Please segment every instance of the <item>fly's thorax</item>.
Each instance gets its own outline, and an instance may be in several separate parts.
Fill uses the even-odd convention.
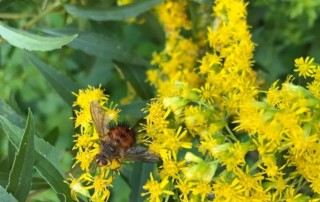
[[[100,149],[100,153],[105,157],[109,159],[112,159],[119,158],[119,154],[121,149],[118,143],[116,142],[107,142],[109,143],[105,143],[101,145]]]

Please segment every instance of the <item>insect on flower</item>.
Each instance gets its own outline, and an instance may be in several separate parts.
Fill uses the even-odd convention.
[[[145,147],[136,143],[136,139],[134,130],[130,128],[130,126],[126,124],[117,124],[112,127],[109,126],[109,120],[105,112],[97,101],[92,101],[90,104],[90,110],[94,126],[99,137],[100,143],[100,152],[96,156],[96,162],[98,166],[104,166],[110,164],[112,160],[117,160],[120,164],[120,160],[124,160],[133,161],[135,160],[145,162],[150,162],[150,163],[159,161],[159,157],[155,154],[150,151]]]

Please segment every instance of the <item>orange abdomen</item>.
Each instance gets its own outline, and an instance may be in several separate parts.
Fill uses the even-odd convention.
[[[127,149],[135,144],[135,132],[126,124],[119,124],[110,129],[109,133],[111,140],[117,142],[118,145],[123,148]]]

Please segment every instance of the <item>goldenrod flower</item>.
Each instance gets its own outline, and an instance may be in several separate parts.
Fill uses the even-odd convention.
[[[307,87],[310,91],[311,92],[319,99],[320,99],[320,79],[318,80],[314,80],[313,82],[309,83]]]
[[[295,187],[290,186],[289,185],[285,191],[284,197],[285,201],[292,202],[296,201],[303,200],[303,195],[301,193],[297,193],[294,188]]]
[[[69,174],[69,178],[64,182],[68,183],[71,190],[71,194],[72,198],[76,201],[79,201],[77,195],[78,194],[88,197],[90,196],[89,192],[88,191],[82,184],[83,181],[81,177],[79,179],[75,179],[71,174]],[[68,182],[69,181],[71,182]]]
[[[246,144],[238,142],[236,142],[228,147],[228,149],[226,152],[222,152],[219,156],[222,164],[226,165],[226,170],[228,171],[233,170],[237,168],[237,166],[244,166],[245,164],[245,160],[244,158],[248,151],[248,147]]]
[[[90,103],[93,101],[97,101],[102,104],[105,104],[108,100],[108,96],[104,94],[102,89],[89,86],[88,89],[80,90],[78,94],[74,93],[77,99],[72,106],[79,107],[79,109],[74,111],[76,115],[75,120],[75,128],[80,127],[80,133],[74,135],[75,139],[75,145],[72,149],[77,150],[76,159],[73,167],[79,165],[83,173],[78,179],[72,177],[71,180],[70,187],[72,191],[73,198],[78,197],[75,195],[80,194],[86,196],[92,201],[103,201],[108,200],[110,193],[109,189],[112,185],[113,177],[109,174],[110,169],[112,169],[112,165],[109,167],[102,167],[100,168],[91,164],[95,162],[96,155],[100,152],[99,139],[98,135],[94,128],[90,110]],[[110,104],[110,108],[105,108],[106,114],[110,120],[116,121],[118,116],[119,110],[115,105]],[[82,189],[91,191],[79,191],[80,181],[82,185]],[[96,169],[95,175],[92,175],[92,168]]]
[[[113,176],[110,176],[109,173],[110,170],[107,168],[106,169],[102,168],[101,171],[102,172],[98,174],[100,175],[92,176],[87,173],[86,177],[86,181],[89,183],[91,183],[91,185],[86,187],[86,189],[93,189],[94,191],[94,193],[90,197],[92,201],[107,201],[110,196],[110,192],[108,188],[111,187],[112,187]]]
[[[193,132],[196,132],[197,134],[201,134],[202,129],[206,129],[208,118],[206,111],[203,107],[199,106],[186,106],[184,110],[185,119],[185,123],[188,129]]]
[[[159,175],[160,173],[160,177],[163,179],[167,177],[172,177],[170,178],[176,179],[179,177],[179,173],[181,170],[185,165],[185,161],[183,160],[182,160],[179,162],[177,162],[177,157],[173,156],[172,155],[171,151],[163,150],[160,155],[161,155],[163,161],[163,165],[159,167],[161,169]]]
[[[187,131],[186,130],[182,131],[182,127],[179,127],[176,132],[172,130],[168,129],[169,130],[165,130],[163,135],[165,136],[164,143],[165,146],[171,151],[172,151],[173,155],[176,155],[178,151],[178,149],[182,148],[186,148],[190,149],[192,147],[192,143],[188,141],[183,141],[185,136],[187,135]]]
[[[91,147],[95,140],[96,140],[93,136],[88,133],[85,133],[81,134],[77,134],[73,136],[75,138],[74,143],[75,141],[75,144],[73,148],[74,149],[83,148],[87,148]]]
[[[281,174],[281,167],[280,169],[277,165],[275,156],[272,154],[266,154],[262,155],[262,160],[263,166],[261,165],[257,165],[262,169],[263,173],[266,173],[268,177],[273,178]]]
[[[219,180],[218,180],[213,184],[212,189],[213,187],[213,192],[215,196],[215,200],[220,201],[238,201],[238,202],[242,201],[246,201],[247,197],[245,197],[244,192],[246,191],[245,187],[242,186],[239,179],[236,178],[231,181],[230,183],[226,181],[227,180],[223,178]]]
[[[211,194],[213,191],[211,186],[210,183],[209,183],[205,181],[201,181],[197,182],[193,182],[191,183],[193,186],[192,191],[193,195],[198,195],[201,197],[192,197],[197,201],[204,201],[208,194]]]
[[[142,196],[149,195],[149,201],[155,202],[159,202],[162,201],[163,198],[168,195],[172,195],[175,194],[171,191],[166,189],[168,185],[169,182],[167,178],[165,178],[159,182],[154,180],[152,173],[150,173],[150,179],[143,187],[143,189],[147,190],[149,192],[143,193],[142,192]]]
[[[181,193],[179,196],[179,199],[184,202],[185,201],[187,202],[189,197],[189,195],[192,191],[192,186],[193,186],[189,181],[181,179],[182,178],[179,178],[176,183],[175,188],[178,188]]]
[[[165,29],[166,33],[171,33],[176,31],[181,28],[190,29],[191,23],[188,18],[186,12],[185,12],[187,8],[187,1],[183,0],[174,1],[168,0],[166,0],[165,3],[159,5],[156,9],[157,12],[159,16],[159,20],[165,25]],[[174,19],[176,20],[171,20]]]
[[[266,199],[266,190],[264,190],[262,182],[264,179],[263,173],[259,173],[259,172],[254,174],[250,174],[250,170],[248,165],[244,169],[244,170],[240,168],[239,167],[234,170],[235,175],[236,174],[240,181],[241,187],[242,185],[245,189],[244,195],[248,197],[249,196],[253,197],[250,199],[254,199],[258,201],[262,201]]]
[[[219,96],[216,92],[215,88],[208,83],[206,83],[205,86],[201,86],[200,89],[197,89],[197,92],[199,92],[201,100],[204,102],[208,103],[209,104],[213,104],[215,99],[219,98]]]
[[[89,86],[88,89],[83,90],[81,89],[80,89],[78,94],[74,93],[73,93],[77,98],[73,105],[74,106],[78,106],[83,109],[88,110],[89,110],[90,106],[90,102],[94,100],[99,100],[103,103],[106,103],[104,102],[108,101],[108,96],[104,94],[102,89],[99,87],[100,88],[95,88],[91,86]]]
[[[80,164],[80,168],[85,171],[88,172],[89,172],[89,167],[91,163],[94,159],[97,153],[93,153],[92,151],[88,149],[84,149],[80,148],[76,155],[76,161],[74,165],[74,166],[78,163]]]
[[[307,76],[309,77],[313,75],[315,71],[316,65],[314,65],[313,60],[314,62],[314,58],[306,57],[304,60],[303,57],[299,57],[301,58],[295,59],[295,67],[297,67],[298,68],[293,71],[298,72],[299,72],[299,76],[303,76],[305,79]]]
[[[201,64],[199,68],[200,70],[199,74],[206,74],[213,71],[218,71],[221,67],[221,58],[216,54],[218,53],[211,53],[213,54],[206,53],[206,55],[202,57],[201,61],[200,62]]]

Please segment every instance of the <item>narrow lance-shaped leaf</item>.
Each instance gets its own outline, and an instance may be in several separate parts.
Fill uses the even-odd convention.
[[[32,51],[47,51],[56,49],[60,49],[63,46],[67,44],[77,37],[77,35],[66,36],[60,37],[55,37],[43,36],[34,34],[21,30],[10,27],[1,22],[0,23],[0,33],[1,37],[5,39],[7,42],[16,47]]]
[[[1,97],[0,100],[0,115],[1,115],[11,122],[18,126],[20,128],[21,128],[25,127],[26,123],[24,119],[20,116],[18,115],[16,111],[11,108]]]
[[[25,121],[7,104],[0,98],[0,127],[2,127],[5,133],[8,137],[15,150],[17,149],[21,141],[23,132],[22,125],[25,125]],[[35,151],[45,157],[45,159],[41,158],[44,165],[45,164],[58,165],[58,163],[62,154],[59,150],[54,147],[43,140],[35,136]],[[54,172],[59,174],[59,176],[62,176],[60,171],[56,168],[51,168],[47,165],[47,169],[42,169],[48,172],[54,173]],[[35,166],[37,170],[37,165],[42,166],[38,161],[36,157]],[[62,179],[62,178],[57,177],[55,180]]]
[[[33,170],[34,158],[34,142],[35,126],[33,117],[30,108],[28,112],[28,117],[26,127],[16,156],[14,162],[9,178],[9,182],[7,187],[7,191],[11,193],[20,201],[25,201],[29,193],[31,187]]]
[[[69,34],[78,33],[78,37],[67,45],[75,49],[80,50],[90,55],[102,58],[115,59],[115,60],[137,65],[147,65],[149,64],[146,60],[139,56],[135,54],[122,42],[115,38],[110,37],[103,35],[91,32],[81,32],[77,30],[69,29],[61,29],[57,30],[49,29],[51,30],[46,29],[44,32],[54,35],[59,36]]]
[[[58,71],[54,68],[49,65],[48,65],[42,61],[33,54],[29,52],[27,52],[28,59],[29,59],[31,63],[37,67],[38,69],[49,82],[61,97],[61,98],[65,100],[68,105],[71,106],[75,98],[72,94],[72,92],[76,92],[79,88],[72,80],[65,75]]]
[[[158,4],[159,4],[163,1],[161,0],[144,0],[121,6],[102,8],[92,8],[80,7],[75,5],[69,4],[67,4],[64,6],[67,12],[73,15],[98,21],[119,21],[135,17],[142,13],[144,13]]]
[[[65,201],[72,201],[69,188],[67,184],[63,182],[64,178],[58,166],[59,159],[62,153],[60,151],[43,140],[35,136],[35,161],[34,165],[36,169],[56,192],[64,195]],[[18,148],[22,138],[23,131],[21,127],[22,121],[20,116],[17,115],[15,111],[10,108],[0,97],[0,126],[3,130],[6,135],[15,148]]]
[[[0,172],[0,186],[6,187],[8,183],[8,178],[9,174],[6,172]]]
[[[58,153],[55,148],[45,142],[41,139],[35,137],[35,160],[34,165],[41,175],[56,192],[64,195],[65,201],[73,201],[70,194],[70,190],[67,184],[63,182],[64,178],[61,173],[57,166],[58,166],[58,161],[54,158],[57,158]],[[9,122],[7,119],[0,115],[0,125],[2,125],[3,130],[8,137],[11,142],[18,148],[19,143],[21,139],[22,130],[18,127]]]
[[[21,141],[23,133],[23,128],[26,124],[26,122],[22,120],[22,118],[7,104],[0,98],[0,127],[2,126],[3,129],[8,138],[12,144],[15,148],[15,150],[17,150]],[[45,155],[48,160],[54,165],[57,165],[62,155],[62,152],[46,142],[42,139],[41,139],[36,136],[35,137],[35,149],[37,153],[38,151],[41,155]]]
[[[10,202],[18,202],[18,200],[11,195],[13,194],[8,193],[1,185],[0,187],[0,197],[1,201]]]

